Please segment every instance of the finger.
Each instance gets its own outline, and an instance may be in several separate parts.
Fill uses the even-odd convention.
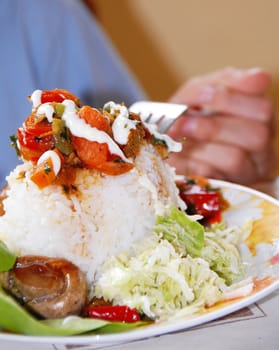
[[[214,72],[205,76],[199,77],[197,79],[193,78],[192,83],[199,84],[220,85],[226,86],[246,94],[259,95],[265,94],[265,93],[272,83],[272,79],[270,74],[267,70],[262,68],[240,69],[235,68],[231,67],[227,67],[227,68]]]
[[[195,161],[208,167],[215,169],[215,173],[220,174],[224,178],[234,182],[245,183],[249,183],[257,181],[259,178],[255,164],[251,158],[249,153],[235,147],[213,143],[208,144],[202,143],[192,143],[190,148],[184,147],[183,154]],[[189,169],[190,164],[186,164],[184,160],[184,169]],[[180,169],[183,167],[180,164]]]
[[[215,168],[212,165],[205,162],[201,162],[198,160],[190,158],[192,157],[183,156],[175,154],[172,154],[167,161],[171,166],[175,167],[177,175],[187,175],[185,176],[197,175],[202,176],[208,178],[221,179],[225,180],[226,176]]]
[[[270,121],[273,115],[273,105],[270,99],[259,96],[246,95],[236,91],[222,86],[204,85],[185,86],[184,91],[179,92],[175,101],[172,102],[180,103],[184,103],[190,106],[194,106],[211,113],[215,113],[228,114],[265,122]]]
[[[247,119],[222,115],[218,116],[206,117],[183,117],[178,120],[169,131],[170,136],[180,141],[184,137],[199,141],[209,142],[213,141],[217,143],[225,143],[242,148],[245,150],[253,152],[259,152],[265,149],[271,143],[272,137],[271,138],[272,130],[265,124],[258,121],[254,121],[252,127],[253,129],[251,133],[251,121]]]
[[[268,122],[272,119],[273,111],[273,106],[271,102],[268,98],[264,98],[260,96],[245,95],[235,90],[223,88],[216,88],[214,93],[212,97],[211,104],[207,108],[218,113],[223,113],[242,117],[244,118],[256,120],[264,122]]]

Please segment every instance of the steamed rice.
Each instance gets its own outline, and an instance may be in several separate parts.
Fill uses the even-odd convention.
[[[30,179],[30,172],[33,165],[27,162],[18,166],[7,178],[9,189],[4,204],[5,213],[0,219],[0,239],[6,243],[9,249],[19,255],[43,255],[51,257],[63,257],[75,263],[86,275],[90,286],[102,270],[102,264],[110,257],[130,249],[133,244],[149,235],[157,214],[163,214],[169,205],[184,206],[178,195],[178,190],[175,185],[175,172],[161,158],[151,145],[142,148],[141,152],[136,160],[134,169],[122,175],[116,176],[108,176],[93,170],[83,169],[78,170],[76,178],[73,184],[77,189],[76,193],[64,194],[62,186],[52,185],[40,190]]]

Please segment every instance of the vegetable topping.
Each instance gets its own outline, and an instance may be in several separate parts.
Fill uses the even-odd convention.
[[[186,203],[187,207],[186,212],[189,214],[197,214],[202,216],[201,221],[204,224],[212,224],[216,222],[220,222],[222,218],[221,217],[222,211],[228,207],[228,204],[222,196],[221,192],[217,189],[211,188],[207,180],[203,178],[189,178],[184,181],[177,184],[178,186],[181,199]]]
[[[123,104],[117,104],[113,102],[109,102],[100,110],[86,105],[82,107],[79,99],[67,90],[56,89],[42,91],[37,89],[29,98],[33,105],[32,113],[27,118],[15,136],[11,137],[12,143],[15,147],[19,156],[24,160],[33,162],[35,169],[31,179],[41,188],[54,183],[61,183],[59,179],[61,172],[65,175],[65,167],[68,172],[77,167],[83,167],[96,170],[108,175],[115,176],[128,172],[135,166],[133,162],[143,144],[151,143],[161,156],[165,158],[169,151],[175,151],[179,150],[178,144],[165,135],[161,135],[157,132],[152,133],[150,126],[145,125],[140,119],[138,115],[129,112]],[[43,161],[39,161],[44,153],[59,150],[62,162],[59,171],[54,171],[53,156],[43,157]]]

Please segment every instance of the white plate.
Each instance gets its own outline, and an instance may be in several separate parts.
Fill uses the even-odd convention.
[[[66,337],[57,337],[53,336],[49,337],[29,336],[0,332],[0,340],[36,343],[77,344],[103,345],[113,344],[148,338],[169,333],[188,329],[222,317],[252,304],[270,294],[279,287],[279,201],[267,195],[246,187],[222,181],[214,180],[210,180],[211,184],[216,187],[221,188],[225,197],[230,203],[230,207],[223,215],[224,219],[230,223],[236,225],[251,217],[254,219],[253,229],[251,234],[243,243],[250,255],[247,259],[251,265],[251,271],[253,271],[256,277],[255,287],[252,293],[245,297],[220,303],[208,309],[202,313],[186,318],[175,319],[156,323],[138,328],[128,332],[100,335],[85,335]]]

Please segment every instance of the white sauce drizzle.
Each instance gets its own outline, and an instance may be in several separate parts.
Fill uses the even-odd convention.
[[[39,106],[41,103],[42,90],[36,90],[32,93],[31,98],[31,100],[33,105],[33,109]]]
[[[70,130],[72,134],[76,136],[85,138],[90,141],[93,141],[101,143],[107,143],[110,153],[117,155],[123,159],[123,160],[128,161],[121,149],[119,147],[107,133],[89,125],[83,119],[79,118],[76,112],[75,102],[71,100],[64,100],[63,105],[65,106],[65,110],[61,118],[65,121],[66,125]]]
[[[52,162],[53,166],[53,169],[56,176],[59,172],[61,168],[61,160],[57,153],[54,151],[50,150],[45,152],[44,152],[38,160],[37,163],[38,165],[42,163],[48,159],[50,158]]]
[[[51,123],[53,119],[54,109],[51,103],[43,103],[45,104],[41,104],[37,110],[37,115],[39,116],[44,114],[48,121],[49,122]]]
[[[179,152],[182,150],[182,146],[181,142],[177,142],[175,141],[169,136],[165,134],[162,134],[156,131],[157,127],[156,124],[144,123],[145,126],[149,131],[156,139],[161,140],[165,142],[168,148],[169,152]]]
[[[126,161],[128,161],[121,149],[116,143],[123,145],[127,144],[129,135],[131,130],[136,128],[138,121],[129,119],[129,110],[124,106],[110,101],[104,105],[104,109],[109,109],[110,113],[116,117],[112,125],[113,139],[106,133],[94,127],[92,127],[77,115],[76,106],[73,100],[64,100],[63,104],[65,108],[62,118],[73,135],[85,138],[90,141],[93,141],[101,143],[105,143],[108,145],[110,153],[117,155]],[[47,103],[41,104],[42,90],[35,90],[30,97],[33,104],[33,109],[37,108],[37,116],[45,115],[48,121],[52,122],[53,119],[54,109],[51,103]],[[173,140],[172,138],[165,134],[159,133],[155,124],[144,123],[145,126],[154,137],[165,142],[170,152],[180,152],[182,149],[182,144]],[[54,151],[53,153],[59,158],[59,157]]]
[[[104,105],[104,109],[109,109],[110,113],[116,117],[112,125],[113,138],[114,138],[116,142],[122,145],[123,145],[127,144],[129,135],[131,130],[136,128],[137,121],[129,119],[129,113],[128,109],[124,106],[110,101]]]

